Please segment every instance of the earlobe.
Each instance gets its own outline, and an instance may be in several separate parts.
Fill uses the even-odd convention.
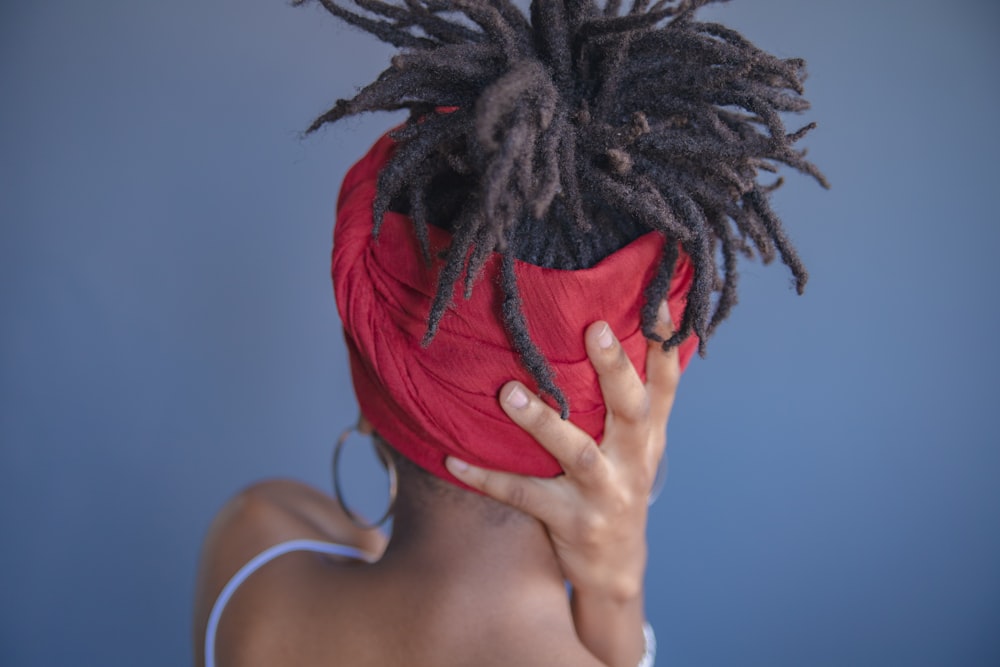
[[[363,413],[359,413],[357,424],[357,431],[365,435],[371,435],[374,433],[374,429],[371,423]]]

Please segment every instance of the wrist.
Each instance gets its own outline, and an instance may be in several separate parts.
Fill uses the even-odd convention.
[[[647,648],[647,643],[644,631],[645,622],[644,599],[641,589],[637,594],[627,597],[582,591],[574,589],[572,594],[571,608],[578,635],[588,650],[604,664],[614,667],[634,667],[639,664]]]
[[[599,586],[573,587],[573,598],[577,604],[584,604],[591,608],[600,610],[606,613],[617,613],[627,608],[634,607],[642,608],[643,602],[643,583],[641,579],[621,580]]]
[[[646,561],[646,546],[644,542],[631,548],[628,553],[632,554],[630,562],[619,560],[614,567],[605,567],[599,570],[587,572],[590,576],[586,580],[570,582],[576,593],[598,603],[609,605],[625,605],[642,599]]]

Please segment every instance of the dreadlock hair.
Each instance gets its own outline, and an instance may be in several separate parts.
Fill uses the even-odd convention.
[[[354,0],[351,10],[340,0],[317,0],[331,14],[401,49],[378,78],[350,99],[342,99],[313,122],[307,133],[343,118],[369,111],[410,110],[409,120],[392,134],[399,147],[380,174],[373,212],[376,237],[388,209],[410,214],[425,260],[430,261],[427,224],[438,224],[451,232],[423,344],[431,343],[461,277],[467,297],[491,252],[502,255],[503,323],[515,349],[543,392],[555,399],[566,419],[569,407],[548,363],[529,335],[514,271],[514,258],[553,269],[587,268],[652,229],[664,235],[664,252],[642,309],[642,331],[668,349],[695,332],[702,346],[737,301],[737,256],[773,261],[776,253],[790,270],[800,295],[808,274],[769,203],[769,194],[783,183],[759,184],[759,171],[774,172],[782,163],[828,186],[824,176],[794,146],[815,124],[787,133],[780,114],[809,108],[803,97],[804,60],[773,57],[723,25],[695,21],[696,10],[716,0],[633,0],[626,10],[621,0],[532,0],[528,16],[509,0]],[[680,244],[693,263],[693,279],[683,320],[669,339],[663,340],[652,331],[659,302],[666,295]]]

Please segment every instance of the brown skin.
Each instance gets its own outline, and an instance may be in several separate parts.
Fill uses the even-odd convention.
[[[676,354],[652,350],[647,361],[647,384],[644,388],[617,342],[602,323],[595,323],[586,332],[588,352],[600,377],[609,417],[601,449],[570,423],[561,421],[540,399],[511,382],[499,394],[505,411],[557,457],[568,474],[555,480],[537,480],[448,463],[463,480],[497,499],[465,493],[457,502],[428,502],[426,485],[411,474],[401,474],[391,543],[376,531],[358,530],[332,498],[290,480],[260,482],[238,495],[217,516],[206,539],[198,576],[194,627],[197,667],[202,666],[205,625],[212,605],[230,576],[257,554],[280,541],[307,538],[352,545],[381,558],[371,565],[309,553],[289,553],[262,567],[238,589],[222,614],[215,655],[219,667],[270,665],[395,665],[447,667],[451,665],[551,665],[635,667],[642,653],[642,584],[646,555],[646,500],[665,441],[665,427],[678,377]],[[518,409],[510,399],[519,388],[528,402]],[[572,602],[566,596],[564,580],[575,586]],[[498,499],[520,511],[497,506]]]
[[[572,612],[580,640],[605,664],[614,667],[633,667],[641,658],[644,644],[641,629],[644,618],[642,593],[647,551],[645,535],[649,498],[658,464],[666,448],[666,429],[680,376],[677,348],[664,353],[656,342],[650,342],[646,362],[647,384],[643,385],[613,333],[604,322],[589,326],[584,336],[588,355],[598,375],[608,412],[601,447],[586,433],[560,418],[555,411],[517,382],[507,383],[500,393],[502,407],[513,420],[528,431],[559,460],[566,474],[555,479],[539,479],[457,465],[455,459],[448,459],[449,469],[467,484],[541,521],[546,527],[563,574],[573,587]],[[660,305],[656,333],[664,340],[674,332],[666,302]],[[519,393],[528,400],[511,400]]]

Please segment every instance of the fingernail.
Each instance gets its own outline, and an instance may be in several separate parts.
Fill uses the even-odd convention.
[[[507,404],[513,408],[518,409],[524,408],[528,403],[528,398],[524,391],[519,386],[515,386],[508,395],[506,399]]]
[[[613,337],[609,325],[605,323],[601,332],[598,336],[598,343],[600,348],[605,349],[609,349],[613,344]]]
[[[453,474],[462,473],[468,470],[469,464],[461,460],[454,457],[447,457],[446,461],[446,465]]]
[[[666,324],[670,324],[672,319],[668,303],[666,300],[662,300],[658,310],[658,318],[661,323]]]

